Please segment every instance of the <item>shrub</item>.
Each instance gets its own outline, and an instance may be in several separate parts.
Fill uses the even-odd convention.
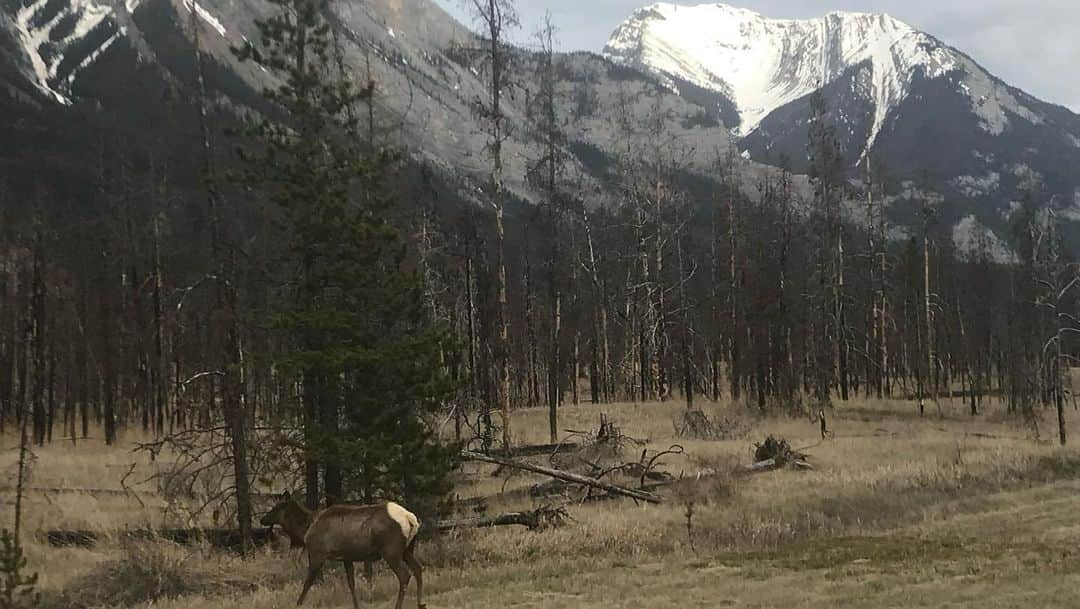
[[[41,598],[35,589],[38,577],[36,573],[28,575],[23,574],[27,565],[27,561],[17,540],[12,532],[6,529],[0,529],[0,609],[22,609],[36,606]]]
[[[236,569],[202,553],[173,543],[160,541],[144,542],[129,541],[123,544],[117,558],[101,565],[85,575],[67,589],[55,605],[74,609],[104,606],[114,607],[127,606],[173,598],[191,594],[212,594],[238,589],[253,590],[256,586],[253,581],[242,578]]]

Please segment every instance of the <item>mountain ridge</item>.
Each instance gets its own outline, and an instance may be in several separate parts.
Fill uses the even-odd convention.
[[[1028,183],[1040,181],[1059,204],[1076,207],[1065,218],[1080,215],[1080,120],[1063,107],[1046,104],[990,75],[970,58],[923,33],[916,37],[937,49],[949,49],[953,78],[918,72],[903,85],[905,94],[878,104],[875,86],[885,93],[896,90],[883,75],[876,86],[874,67],[887,61],[850,63],[873,47],[871,32],[886,29],[903,38],[911,28],[881,14],[833,12],[808,29],[797,20],[766,20],[803,35],[817,27],[807,43],[791,43],[788,49],[815,48],[817,59],[789,66],[791,74],[832,74],[825,88],[831,115],[852,168],[870,150],[876,159],[886,157],[899,182],[916,182],[920,188],[902,188],[890,204],[891,222],[912,227],[928,192],[944,202],[941,216],[952,225],[991,227],[997,235],[1006,234],[1010,211]],[[28,117],[34,105],[58,116],[69,102],[74,112],[152,116],[145,108],[164,95],[186,95],[192,85],[190,25],[193,9],[200,25],[212,109],[233,116],[266,110],[258,91],[274,83],[274,76],[256,66],[237,63],[229,48],[257,34],[253,22],[272,9],[265,0],[0,0],[0,99],[5,89]],[[743,151],[737,175],[749,193],[786,158],[795,172],[804,174],[811,77],[797,79],[771,101],[777,108],[746,121],[746,96],[740,110],[736,88],[696,77],[705,72],[673,74],[625,55],[638,39],[627,33],[622,56],[560,53],[559,96],[566,101],[569,171],[584,197],[601,205],[619,199],[610,168],[620,146],[615,124],[621,94],[636,98],[630,112],[644,123],[658,94],[671,132],[690,152],[690,169],[705,178],[715,171],[717,157]],[[343,36],[346,64],[359,76],[370,66],[378,86],[377,113],[410,157],[451,177],[465,199],[483,203],[487,179],[486,136],[474,113],[474,102],[486,92],[469,47],[476,37],[431,0],[374,0],[334,3],[331,17]],[[528,164],[540,154],[527,129],[514,129],[504,146],[507,189],[520,200],[541,200],[526,178]],[[508,124],[529,124],[528,93],[504,98]],[[635,11],[642,26],[665,10],[685,13],[687,8],[661,3]],[[532,74],[537,59],[524,49],[514,49],[515,71]],[[755,12],[725,7],[738,34],[743,20],[766,19]],[[142,126],[128,125],[128,132],[153,137],[163,116],[153,116]],[[842,32],[853,15],[867,27]],[[30,131],[9,131],[27,146]],[[830,32],[839,37],[836,45],[822,42]]]
[[[812,19],[779,19],[767,17],[757,12],[721,3],[688,6],[659,2],[634,12],[612,35],[605,49],[605,56],[619,62],[674,76],[732,95],[742,121],[736,133],[743,137],[753,132],[770,113],[839,78],[846,70],[870,61],[869,87],[875,110],[873,126],[862,152],[872,148],[891,111],[909,94],[916,71],[933,80],[961,68],[981,74],[987,72],[965,54],[889,14],[837,11]],[[994,91],[971,91],[972,84],[966,83],[977,111],[981,107],[975,94],[992,95],[1015,113],[1037,121],[1037,115],[1009,95]],[[982,113],[989,130],[999,130],[1006,117],[996,108],[989,108]]]
[[[729,122],[743,152],[755,161],[776,164],[787,159],[795,172],[807,171],[807,128],[813,117],[809,101],[815,91],[822,90],[841,149],[853,178],[868,155],[885,162],[901,181],[916,181],[948,202],[942,212],[953,224],[972,216],[1001,235],[1008,229],[1011,208],[1028,193],[1049,200],[1073,217],[1080,203],[1080,117],[1063,105],[1044,102],[995,76],[966,53],[887,14],[836,11],[811,19],[776,19],[726,4],[678,5],[660,1],[637,10],[613,31],[603,54],[615,62],[652,73],[677,91],[682,80],[729,99],[738,117]],[[927,201],[898,199],[891,211],[897,220],[914,217]]]

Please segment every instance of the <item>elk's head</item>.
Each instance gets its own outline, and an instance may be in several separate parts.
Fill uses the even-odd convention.
[[[285,525],[284,517],[287,509],[293,501],[290,491],[285,491],[279,498],[277,503],[260,519],[260,524],[264,526],[271,527],[274,525]]]

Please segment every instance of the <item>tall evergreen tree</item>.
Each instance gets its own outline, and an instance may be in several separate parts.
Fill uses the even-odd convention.
[[[306,495],[310,504],[318,503],[320,471],[327,504],[358,494],[365,500],[388,496],[416,501],[444,493],[455,450],[439,444],[423,417],[450,388],[437,358],[446,334],[425,314],[422,279],[411,265],[400,233],[387,219],[393,203],[380,182],[394,161],[393,153],[364,146],[353,107],[372,95],[371,89],[356,90],[333,65],[331,32],[324,18],[330,8],[327,0],[271,0],[278,12],[258,23],[261,41],[236,50],[241,60],[257,62],[280,76],[283,84],[264,93],[284,113],[282,118],[265,117],[250,125],[247,132],[261,147],[259,152],[245,155],[245,180],[266,189],[277,210],[285,237],[275,264],[276,281],[266,318],[269,330],[282,341],[273,356],[277,365],[296,376],[302,388]]]

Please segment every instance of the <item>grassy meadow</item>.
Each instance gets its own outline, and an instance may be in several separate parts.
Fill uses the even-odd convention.
[[[569,504],[565,526],[532,532],[519,527],[461,530],[423,543],[418,554],[426,567],[426,602],[429,608],[692,607],[1080,607],[1080,451],[1036,438],[1030,427],[999,414],[1004,408],[989,403],[983,415],[971,418],[963,404],[944,401],[921,418],[912,402],[858,399],[829,411],[830,438],[821,441],[816,421],[796,418],[756,418],[732,404],[704,404],[710,418],[738,420],[746,432],[726,441],[677,438],[673,422],[682,413],[682,403],[566,406],[561,412],[560,429],[596,430],[602,412],[627,435],[645,443],[626,442],[620,460],[636,462],[642,450],[662,450],[679,443],[685,452],[663,458],[659,467],[681,480],[662,490],[664,504],[646,505],[623,500]],[[32,570],[40,572],[44,607],[142,607],[206,609],[230,605],[259,609],[294,606],[305,567],[305,558],[285,542],[259,549],[245,559],[211,548],[109,538],[92,548],[50,548],[42,535],[49,528],[90,529],[104,532],[163,523],[164,503],[147,477],[161,464],[128,450],[137,437],[126,437],[127,447],[105,448],[99,441],[57,442],[38,450],[24,507],[24,542]],[[491,465],[466,464],[456,490],[460,498],[484,497],[488,514],[566,502],[566,497],[531,497],[527,490],[545,477],[505,472],[494,477]],[[813,471],[783,470],[752,474],[740,471],[752,461],[753,444],[772,433],[809,453]],[[514,412],[514,440],[522,444],[547,442],[547,410],[525,409]],[[338,568],[312,590],[308,607],[349,607],[351,601]],[[361,584],[365,606],[392,607],[397,582],[381,564],[371,590]],[[14,438],[5,436],[0,451],[1,484],[9,485],[14,471]],[[0,496],[0,521],[10,522],[15,494],[7,486]],[[415,588],[410,588],[406,606],[415,607]]]

